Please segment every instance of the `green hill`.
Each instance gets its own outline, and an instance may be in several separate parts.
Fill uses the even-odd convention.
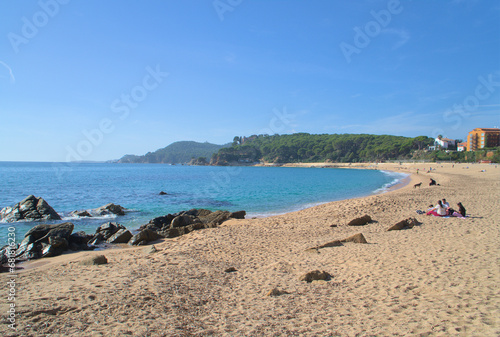
[[[157,150],[153,152],[149,152],[143,156],[131,155],[126,155],[117,161],[120,163],[163,163],[178,164],[190,162],[192,158],[198,158],[203,157],[209,160],[212,156],[214,154],[224,147],[230,146],[230,144],[224,145],[220,145],[208,143],[209,142],[202,143],[191,141],[179,141],[171,144],[166,147]]]
[[[221,165],[253,163],[261,161],[277,163],[310,162],[362,162],[404,159],[410,159],[417,150],[421,150],[435,141],[431,138],[423,136],[412,138],[408,137],[384,135],[352,134],[316,134],[298,133],[289,135],[262,135],[245,138],[235,137],[232,147],[222,149],[212,157],[211,163],[215,165]]]

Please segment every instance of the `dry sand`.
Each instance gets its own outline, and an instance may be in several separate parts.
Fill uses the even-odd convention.
[[[489,165],[453,165],[447,164],[379,164],[377,168],[413,173],[410,184],[390,193],[325,204],[301,211],[274,217],[228,221],[219,228],[197,231],[181,237],[156,243],[157,253],[148,254],[144,247],[69,254],[26,264],[27,269],[19,273],[16,282],[17,333],[8,328],[6,294],[2,295],[0,335],[7,336],[475,336],[500,336],[499,202],[500,167]],[[453,206],[460,200],[472,216],[468,219],[446,218],[418,215],[415,211],[434,203],[445,197]],[[346,243],[342,246],[311,250],[306,249],[349,236],[361,232],[369,244]],[[332,275],[331,281],[299,282],[300,275],[311,270],[325,271]],[[423,224],[411,229],[387,232],[386,228],[407,217],[414,217]],[[89,255],[106,254],[109,264],[96,266],[82,266],[78,262]],[[369,214],[376,222],[360,227],[346,226],[348,220]],[[0,280],[4,288],[11,275],[1,273]],[[428,186],[430,176],[442,186]],[[266,296],[275,287],[278,291],[276,296]],[[412,188],[416,182],[423,182],[422,188]],[[425,174],[430,166],[437,170]],[[236,271],[224,272],[232,266]]]

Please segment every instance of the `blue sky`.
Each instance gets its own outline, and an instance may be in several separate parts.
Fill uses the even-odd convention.
[[[425,135],[464,139],[472,127],[500,127],[500,3],[496,1],[435,1],[245,0],[121,1],[71,0],[11,1],[0,0],[0,161],[51,161],[116,159],[126,154],[144,154],[180,140],[207,141],[220,144],[232,141],[233,137],[265,133],[362,133],[412,136]]]

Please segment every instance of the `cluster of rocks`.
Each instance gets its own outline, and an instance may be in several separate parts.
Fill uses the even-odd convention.
[[[30,195],[23,200],[10,207],[6,207],[0,210],[0,220],[4,222],[31,221],[36,221],[61,220],[61,217],[43,198]],[[126,209],[122,206],[111,203],[91,210],[86,210],[74,211],[70,213],[71,216],[84,217],[111,215],[125,215]]]
[[[162,237],[171,238],[186,234],[195,230],[207,228],[213,228],[218,226],[225,221],[231,218],[238,219],[244,219],[246,212],[244,211],[233,212],[225,211],[217,211],[213,212],[205,209],[191,209],[191,210],[179,212],[174,214],[170,214],[152,219],[149,223],[140,227],[141,232],[144,231],[152,231]]]
[[[7,207],[3,208],[0,212],[0,219],[5,222],[27,221],[40,220],[61,220],[61,217],[59,215],[43,198],[39,197],[38,198],[33,195],[30,195],[20,202],[11,207]]]
[[[71,216],[84,217],[100,216],[109,215],[116,215],[121,216],[125,215],[126,208],[122,207],[122,206],[111,203],[110,203],[103,206],[90,210],[80,210],[74,211],[70,213]]]
[[[59,255],[68,250],[87,250],[92,248],[87,245],[88,239],[92,236],[89,236],[83,232],[72,233],[74,228],[73,223],[65,222],[65,223],[49,225],[47,224],[42,224],[35,226],[26,233],[24,238],[17,248],[15,256],[16,260],[29,260]],[[4,254],[2,254],[2,259],[4,258]]]
[[[213,211],[202,209],[193,209],[188,211],[184,211],[155,218],[147,224],[143,225],[135,235],[121,224],[110,222],[103,224],[97,228],[95,234],[87,234],[82,231],[73,233],[74,225],[69,222],[57,224],[44,224],[36,225],[26,233],[22,242],[15,247],[15,257],[17,261],[29,260],[60,255],[65,251],[93,250],[98,245],[107,243],[112,244],[127,243],[131,245],[143,245],[161,238],[170,238],[179,236],[199,229],[216,227],[225,221],[231,218],[244,219],[246,211],[233,212],[223,211]],[[6,264],[13,247],[5,246],[0,251],[0,264]]]

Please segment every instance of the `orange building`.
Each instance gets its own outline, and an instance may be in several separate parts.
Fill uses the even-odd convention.
[[[468,133],[467,142],[467,151],[473,151],[487,147],[496,147],[500,146],[500,129],[496,128],[477,128]]]

